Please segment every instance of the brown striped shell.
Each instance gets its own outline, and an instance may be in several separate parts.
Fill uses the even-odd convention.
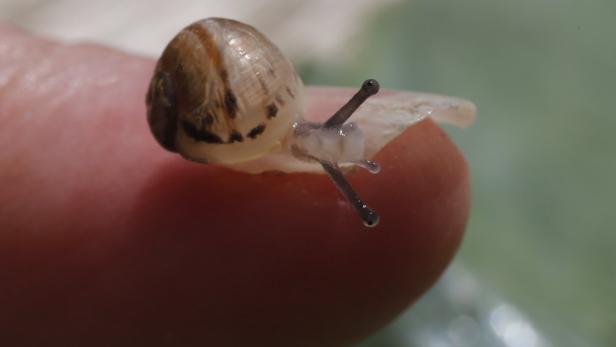
[[[251,26],[233,20],[220,18],[208,18],[189,25],[177,34],[167,46],[157,64],[147,95],[148,121],[155,138],[164,147],[194,161],[232,164],[251,160],[282,146],[287,136],[293,129],[292,125],[302,117],[303,105],[303,85],[290,62],[271,41]]]

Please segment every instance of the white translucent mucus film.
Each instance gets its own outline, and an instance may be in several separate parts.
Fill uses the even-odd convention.
[[[432,94],[403,91],[384,90],[369,98],[350,118],[348,122],[355,122],[363,133],[364,139],[363,147],[364,159],[369,160],[379,151],[409,127],[429,117],[437,122],[450,124],[462,127],[468,127],[475,119],[476,109],[473,103],[459,98]],[[269,171],[292,172],[307,172],[324,173],[321,165],[317,162],[304,161],[295,157],[282,143],[280,148],[252,161],[235,164],[230,167],[237,170],[255,174]],[[332,115],[321,112],[325,110],[335,112],[336,108],[348,101],[349,97],[353,95],[354,90],[349,90],[338,88],[309,87],[305,89],[308,109],[305,117],[307,121],[322,122]],[[346,163],[340,163],[342,167]]]

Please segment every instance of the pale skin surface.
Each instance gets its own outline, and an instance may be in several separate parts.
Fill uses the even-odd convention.
[[[429,120],[412,127],[376,156],[383,168],[377,176],[360,170],[347,177],[364,198],[382,215],[379,227],[366,230],[325,174],[247,175],[223,168],[188,162],[160,148],[150,134],[146,123],[144,98],[154,62],[90,44],[68,47],[28,36],[12,28],[0,26],[0,340],[7,346],[344,346],[363,338],[390,321],[418,297],[439,277],[459,246],[469,208],[468,172],[465,160],[443,131]],[[313,99],[307,112],[323,119],[338,108],[325,98]]]

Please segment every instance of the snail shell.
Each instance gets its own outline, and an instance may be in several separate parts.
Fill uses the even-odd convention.
[[[251,160],[282,146],[294,123],[301,118],[303,110],[303,85],[293,66],[273,43],[251,26],[234,20],[219,18],[208,18],[189,25],[177,34],[167,46],[157,64],[147,95],[148,121],[153,134],[159,143],[168,150],[177,152],[186,158],[194,161],[231,164]]]

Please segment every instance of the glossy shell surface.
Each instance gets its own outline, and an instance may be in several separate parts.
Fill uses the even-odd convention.
[[[303,86],[292,65],[272,42],[251,26],[230,19],[208,18],[190,25],[177,34],[167,46],[158,62],[149,89],[147,99],[149,125],[158,142],[164,147],[194,161],[231,164],[249,161],[260,157],[267,153],[280,151],[295,122],[303,118]]]

